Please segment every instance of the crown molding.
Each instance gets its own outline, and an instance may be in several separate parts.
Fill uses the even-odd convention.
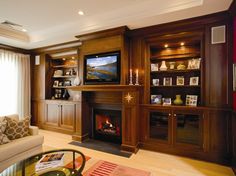
[[[13,28],[8,27],[1,24],[0,25],[0,36],[7,38],[13,39],[16,40],[23,42],[29,43],[30,41],[30,39],[28,35],[27,34],[27,33],[13,29]]]

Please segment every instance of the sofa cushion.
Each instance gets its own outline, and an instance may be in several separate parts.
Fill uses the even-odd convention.
[[[19,155],[19,154],[27,151],[38,146],[42,145],[43,141],[43,136],[39,135],[35,135],[37,136],[27,136],[22,138],[16,139],[12,141],[9,143],[2,145],[0,145],[0,162],[8,159],[15,156],[15,155]]]
[[[7,120],[4,118],[0,118],[0,146],[1,144],[5,144],[9,142],[10,142],[10,141],[6,135],[4,133],[6,129],[7,124]]]
[[[6,117],[7,121],[7,126],[5,132],[5,133],[10,140],[12,140],[24,137],[28,135],[29,135],[29,118],[26,118],[22,120],[19,120],[19,121],[13,118]]]

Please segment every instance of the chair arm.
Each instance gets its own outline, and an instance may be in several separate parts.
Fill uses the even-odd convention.
[[[39,130],[37,126],[31,126],[30,125],[29,130],[30,135],[34,135],[32,136],[37,135],[39,134]]]

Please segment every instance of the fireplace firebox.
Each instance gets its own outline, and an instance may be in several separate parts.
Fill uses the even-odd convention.
[[[122,136],[121,129],[121,111],[117,110],[112,110],[98,109],[94,109],[93,113],[94,119],[93,117],[94,124],[93,131],[93,135],[94,139],[102,140],[104,141],[116,143],[120,143],[120,145],[122,140],[121,137]]]

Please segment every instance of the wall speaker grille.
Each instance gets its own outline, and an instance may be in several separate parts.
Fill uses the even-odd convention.
[[[214,44],[225,43],[225,25],[221,26],[213,27],[211,29],[211,43]]]

